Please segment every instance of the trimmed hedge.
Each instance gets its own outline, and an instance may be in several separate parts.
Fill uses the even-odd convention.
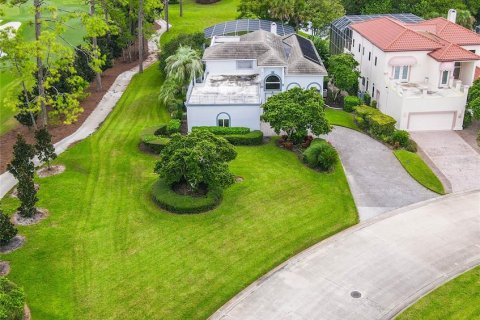
[[[242,127],[210,127],[206,126],[204,127],[193,127],[192,131],[206,130],[215,134],[221,136],[234,145],[261,145],[263,142],[263,132],[259,130],[252,131],[248,128]]]
[[[24,319],[24,312],[25,296],[24,291],[15,284],[6,278],[2,276],[0,279],[0,319],[20,320]]]
[[[309,147],[305,150],[303,154],[304,158],[304,162],[310,167],[319,169],[323,171],[329,171],[333,170],[335,166],[338,161],[338,154],[335,148],[331,144],[326,141],[322,139],[314,139]]]
[[[181,124],[181,120],[177,119],[172,119],[167,123],[166,128],[167,134],[170,135],[177,133],[180,133]]]
[[[159,128],[158,126],[145,129],[142,133],[141,137],[141,141],[144,147],[149,151],[153,153],[159,154],[164,147],[170,142],[170,138],[160,135],[156,134],[165,128],[166,128],[166,125],[163,125]]]
[[[374,108],[365,105],[354,107],[356,116],[355,120],[358,126],[372,135],[383,140],[387,137],[390,137],[394,133],[396,120],[393,118],[380,112],[380,111]]]
[[[218,190],[212,190],[208,192],[206,196],[200,196],[198,197],[178,194],[174,191],[171,188],[164,180],[160,179],[152,186],[152,198],[157,205],[163,209],[173,213],[186,214],[192,214],[205,212],[213,209],[222,201],[222,192]]]
[[[233,134],[237,135],[242,134],[246,134],[250,132],[250,129],[245,127],[229,127],[209,126],[201,126],[197,127],[192,127],[192,131],[205,130],[206,130],[216,135],[233,135]]]
[[[349,112],[353,112],[355,107],[362,105],[361,99],[355,96],[346,96],[344,99],[344,108],[343,106],[344,111]]]

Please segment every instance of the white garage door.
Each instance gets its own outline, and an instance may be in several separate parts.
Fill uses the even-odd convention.
[[[439,112],[437,113],[410,113],[409,116],[408,126],[408,130],[413,131],[423,131],[446,130],[452,130],[454,126],[455,112]]]

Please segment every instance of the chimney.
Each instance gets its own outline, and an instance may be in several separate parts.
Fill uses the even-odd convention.
[[[448,12],[448,14],[447,19],[452,22],[455,23],[456,23],[456,21],[457,11],[454,9],[450,9]]]
[[[277,24],[274,22],[272,22],[271,25],[271,33],[277,34]]]

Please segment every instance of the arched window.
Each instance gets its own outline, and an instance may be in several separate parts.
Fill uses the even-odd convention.
[[[313,88],[320,92],[322,87],[319,83],[315,82],[310,83],[307,87],[307,89],[309,89]]]
[[[222,127],[230,127],[231,123],[229,114],[225,113],[221,113],[217,115],[217,126]]]
[[[266,78],[265,83],[265,89],[268,90],[280,90],[281,88],[281,81],[279,77],[275,75],[270,75]]]
[[[299,84],[295,82],[291,82],[293,83],[289,83],[287,86],[286,90],[289,90],[296,87],[300,87],[301,88],[300,84]]]

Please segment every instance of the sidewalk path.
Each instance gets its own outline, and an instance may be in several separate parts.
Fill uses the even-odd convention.
[[[449,195],[397,210],[346,230],[310,248],[289,260],[252,284],[211,316],[210,320],[289,319],[367,320],[378,319],[390,319],[421,297],[447,281],[480,263],[480,191]]]
[[[358,209],[360,221],[364,221],[368,219],[391,210],[439,196],[435,193],[423,187],[407,173],[390,149],[365,134],[343,127],[335,126],[332,132],[323,137],[333,144],[338,151],[344,167],[348,181]]]
[[[54,145],[57,154],[61,154],[71,145],[86,138],[98,129],[102,123],[113,109],[127,87],[133,77],[138,71],[138,67],[136,67],[124,72],[117,77],[115,81],[103,97],[93,112],[88,117],[82,125],[72,134],[66,137]],[[161,19],[156,21],[161,27],[156,34],[148,43],[150,53],[144,62],[144,68],[148,67],[156,61],[156,56],[158,49],[158,44],[161,36],[166,30],[166,23]],[[17,181],[8,171],[0,175],[0,199],[14,187]],[[35,158],[35,166],[42,165]]]

